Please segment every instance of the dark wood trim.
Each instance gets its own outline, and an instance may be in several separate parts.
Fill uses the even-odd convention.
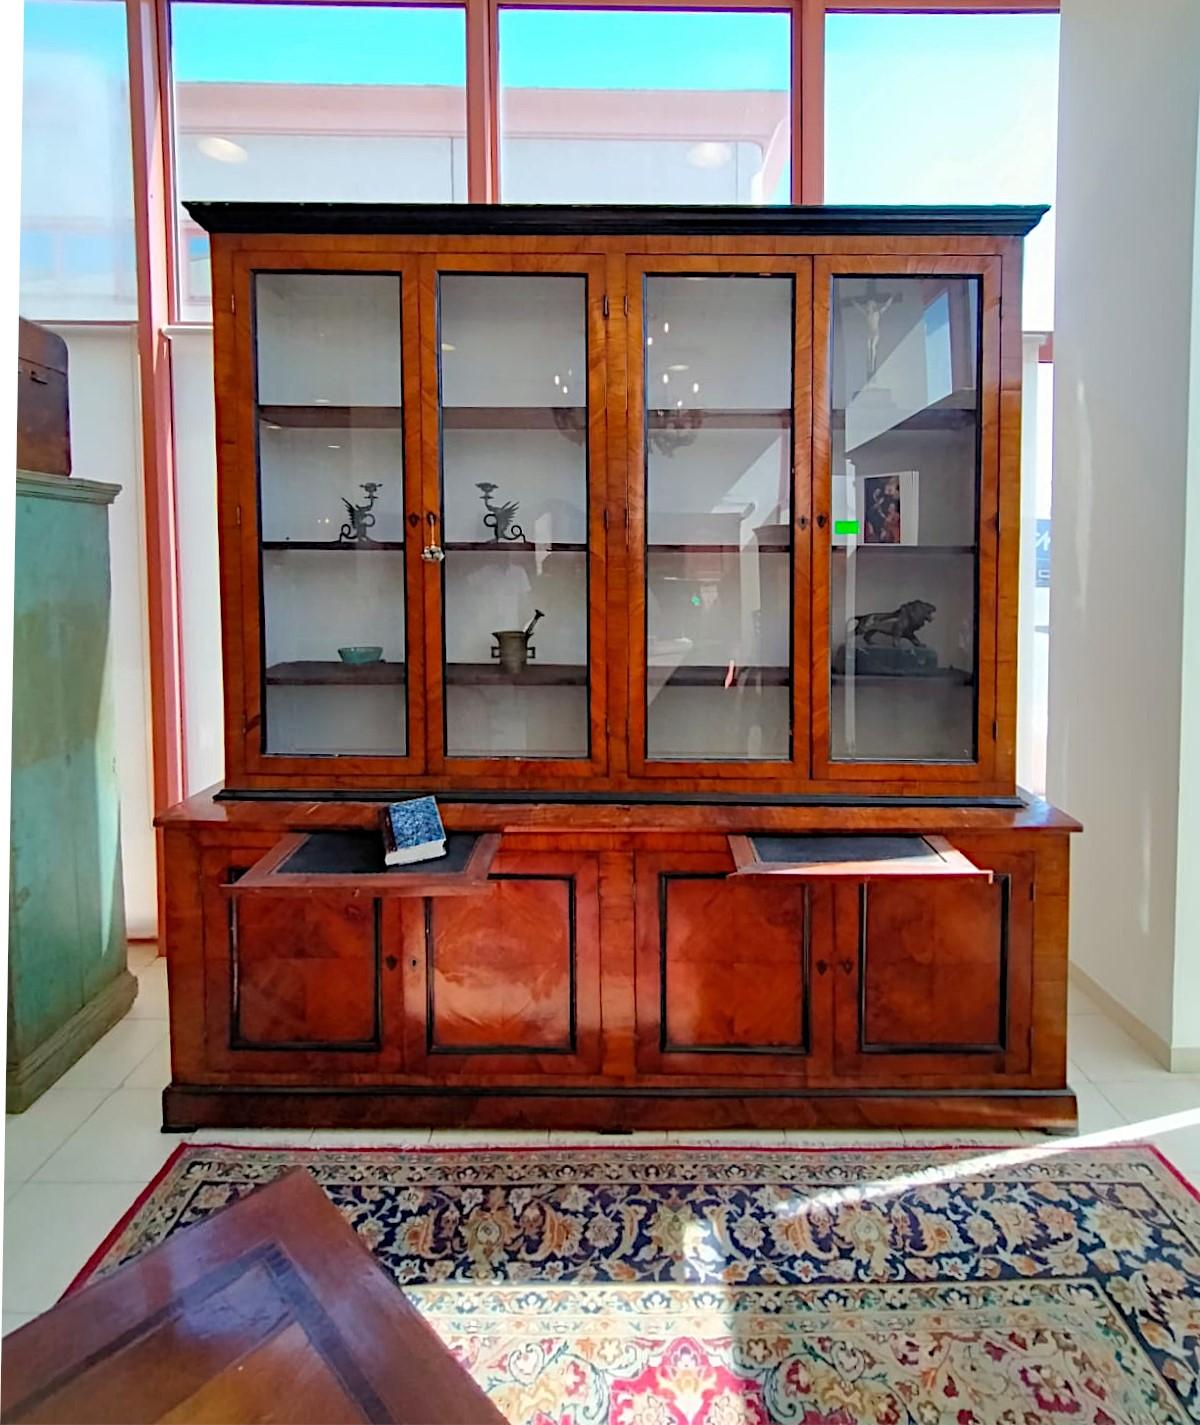
[[[1025,236],[1048,211],[1048,205],[943,205],[781,206],[643,205],[405,204],[210,202],[189,201],[182,204],[193,220],[210,233],[333,235],[365,234],[396,235],[604,235],[841,236]]]
[[[566,791],[542,791],[522,789],[468,790],[449,788],[431,793],[409,788],[225,788],[213,793],[215,802],[257,803],[365,803],[402,801],[432,793],[443,805],[456,803],[513,804],[608,805],[621,807],[642,805],[689,806],[876,807],[904,809],[927,807],[945,808],[1023,810],[1028,804],[1020,795],[987,797],[919,795],[879,796],[844,794],[682,792]]]

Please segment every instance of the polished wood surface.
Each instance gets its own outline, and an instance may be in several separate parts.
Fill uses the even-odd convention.
[[[355,1422],[409,1422],[413,1425],[501,1425],[502,1417],[375,1261],[308,1173],[299,1169],[179,1233],[108,1277],[78,1292],[4,1339],[0,1416],[4,1421],[81,1425],[101,1421],[240,1422],[306,1421],[316,1425],[351,1425]]]

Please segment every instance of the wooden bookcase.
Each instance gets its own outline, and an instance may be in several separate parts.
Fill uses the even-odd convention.
[[[1064,1124],[1074,1112],[1064,1078],[1066,842],[1076,823],[1015,788],[1022,240],[1041,208],[663,209],[188,204],[212,235],[227,759],[226,783],[164,816],[174,1075],[166,1122],[477,1122],[588,1125],[857,1122]],[[401,888],[348,872],[271,879],[304,832],[362,837],[385,799],[437,793],[451,830],[499,838],[487,875],[426,877]],[[755,862],[754,837],[782,838],[792,860]],[[855,849],[822,863],[818,837],[860,837]]]

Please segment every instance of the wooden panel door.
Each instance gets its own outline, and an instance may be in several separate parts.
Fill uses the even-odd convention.
[[[420,353],[417,262],[412,256],[324,251],[310,258],[268,247],[216,253],[214,306],[223,635],[228,783],[318,785],[332,777],[380,779],[421,772],[425,765],[424,635],[420,547]]]
[[[814,272],[812,708],[813,776],[819,780],[983,784],[997,776],[997,649],[999,589],[1001,258],[916,256],[817,257]]]
[[[446,254],[422,257],[423,547],[427,646],[429,770],[527,787],[530,778],[589,778],[607,770],[606,469],[607,305],[604,258],[548,252],[542,255]]]
[[[502,853],[496,858],[484,894],[403,902],[407,954],[405,964],[406,1059],[410,1070],[431,1074],[467,1075],[479,1079],[525,1073],[555,1074],[597,1072],[600,1059],[599,937],[598,869],[595,856]]]
[[[638,1068],[647,1073],[778,1075],[801,1079],[828,1069],[830,1051],[832,932],[828,887],[733,877],[727,855],[645,854],[636,857],[636,976]]]
[[[1014,853],[981,860],[995,873],[991,884],[969,879],[903,878],[867,883],[840,883],[835,889],[837,1064],[839,1072],[887,1079],[1020,1073],[1029,1070],[1033,915],[1033,861],[1028,853]]]
[[[263,854],[261,848],[208,851],[202,857],[207,1058],[214,1069],[236,1069],[240,1077],[284,1073],[318,1083],[324,1074],[369,1074],[401,1066],[402,1036],[388,1025],[400,1023],[402,928],[397,901],[352,891],[275,892],[255,889],[235,896],[227,888]]]
[[[629,767],[635,777],[800,780],[809,777],[807,638],[809,623],[809,448],[811,263],[808,258],[688,257],[638,258],[627,263],[628,311],[627,504]]]

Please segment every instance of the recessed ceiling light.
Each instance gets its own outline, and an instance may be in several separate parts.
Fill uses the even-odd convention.
[[[245,163],[249,156],[246,150],[238,144],[223,137],[210,135],[201,137],[197,142],[198,150],[207,157],[219,162],[230,163]]]
[[[709,141],[693,145],[688,151],[686,157],[689,164],[700,169],[716,169],[726,165],[732,160],[732,148],[729,144]]]

